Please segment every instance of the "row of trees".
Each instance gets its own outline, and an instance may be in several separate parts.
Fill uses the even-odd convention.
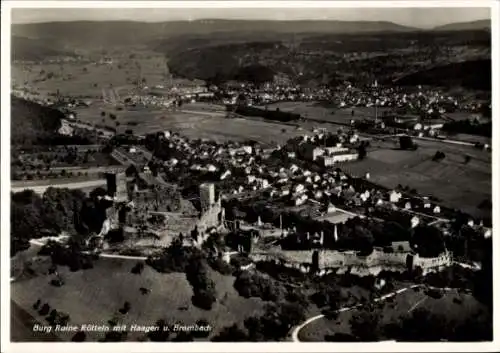
[[[275,121],[286,122],[295,121],[301,119],[301,117],[299,114],[281,111],[279,109],[273,110],[269,110],[263,109],[247,106],[240,106],[242,105],[236,107],[235,113],[245,116],[256,117],[262,117],[267,120],[271,120]]]
[[[480,123],[476,121],[472,121],[468,119],[462,120],[444,123],[443,127],[443,131],[451,133],[460,133],[490,137],[492,136],[492,121],[485,123]],[[491,117],[491,109],[489,114]]]
[[[47,303],[42,303],[41,299],[38,299],[33,305],[33,309],[37,311],[40,316],[45,316],[46,321],[52,326],[55,325],[59,325],[63,326],[68,324],[70,317],[67,313],[54,309]]]
[[[89,269],[93,268],[93,262],[96,258],[91,255],[87,255],[82,253],[81,243],[80,245],[77,240],[70,239],[69,244],[66,246],[56,242],[50,241],[41,248],[38,255],[50,256],[54,266],[60,265],[69,267],[70,271],[75,272],[81,270]]]

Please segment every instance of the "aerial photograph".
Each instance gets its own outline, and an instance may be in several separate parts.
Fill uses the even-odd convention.
[[[307,8],[11,8],[10,286],[10,342],[493,342],[492,149],[492,28],[490,7]]]

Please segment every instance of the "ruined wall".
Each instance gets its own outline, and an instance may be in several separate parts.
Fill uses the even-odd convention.
[[[208,228],[215,227],[219,226],[219,219],[222,209],[220,201],[219,201],[202,213],[201,217],[197,223],[198,231],[203,234]]]
[[[377,275],[382,271],[404,272],[409,269],[407,263],[407,259],[410,254],[405,252],[388,253],[375,249],[369,256],[359,256],[356,252],[350,251],[342,252],[334,250],[323,250],[319,251],[318,266],[319,264],[320,274],[324,274],[333,272],[341,274],[349,271],[349,272],[360,276],[373,275]],[[249,256],[255,261],[272,261],[280,263],[286,266],[301,269],[311,267],[314,250],[305,250],[303,251],[279,251],[271,253],[253,253]],[[452,262],[451,255],[445,254],[435,258],[419,258],[418,255],[413,255],[414,259],[413,268],[421,267],[425,273],[433,271],[437,271],[451,265]]]
[[[450,253],[445,253],[438,257],[432,258],[422,258],[415,254],[413,265],[414,268],[421,267],[424,273],[425,274],[431,272],[440,270],[451,265],[452,263],[452,257]]]

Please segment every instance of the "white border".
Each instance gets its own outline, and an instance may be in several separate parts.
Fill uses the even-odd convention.
[[[407,0],[387,1],[370,0],[360,1],[350,0],[328,1],[216,1],[120,1],[122,2],[113,1],[16,1],[8,0],[3,2],[13,8],[344,8],[363,7],[367,8],[388,7],[394,7],[398,8],[403,7],[448,7],[452,8],[467,7],[490,7],[495,0],[429,0],[411,1]],[[452,18],[449,22],[453,22]]]
[[[194,352],[228,352],[232,351],[247,352],[263,351],[276,352],[299,352],[304,351],[327,352],[332,350],[346,352],[362,352],[367,351],[378,352],[397,351],[420,352],[426,351],[441,352],[460,351],[464,352],[485,351],[500,351],[499,338],[499,328],[494,325],[494,341],[490,343],[312,343],[261,343],[257,344],[241,343],[112,343],[105,344],[99,343],[10,343],[10,244],[9,240],[10,228],[10,79],[10,17],[12,8],[330,8],[334,7],[341,8],[363,7],[368,8],[403,7],[490,7],[492,19],[492,51],[493,75],[492,97],[498,97],[493,103],[493,120],[497,120],[500,114],[500,108],[498,98],[500,90],[498,66],[500,57],[499,48],[499,3],[495,1],[476,0],[472,1],[446,1],[441,1],[263,1],[172,1],[168,2],[142,1],[3,1],[1,15],[1,175],[1,266],[1,302],[2,306],[1,325],[2,351],[15,352],[37,351],[64,352],[70,350],[76,352],[102,351],[125,352],[154,352],[171,351]],[[492,163],[493,171],[493,220],[500,219],[499,207],[500,191],[498,184],[498,164]],[[493,122],[493,146],[492,161],[499,161],[500,129],[498,121]],[[496,237],[497,223],[494,220],[493,229],[493,267],[498,269],[500,262],[497,255],[500,243]],[[494,305],[494,323],[498,323],[498,305]],[[494,300],[500,295],[498,285],[494,283]]]

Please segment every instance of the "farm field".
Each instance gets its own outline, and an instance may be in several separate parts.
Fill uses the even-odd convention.
[[[413,187],[423,196],[432,195],[441,199],[443,204],[454,208],[461,209],[474,216],[491,216],[491,210],[482,210],[477,207],[484,199],[491,199],[492,175],[490,153],[467,146],[451,145],[439,142],[418,140],[419,147],[417,151],[408,151],[396,150],[391,143],[376,143],[365,160],[345,164],[341,166],[345,171],[361,177],[370,172],[370,180],[392,189],[399,184]],[[445,159],[439,162],[435,162],[431,159],[437,151],[442,151],[446,155]],[[471,160],[465,165],[465,155],[471,156]]]
[[[410,315],[416,308],[423,308],[434,314],[445,315],[449,321],[455,321],[459,323],[487,309],[473,297],[469,294],[462,294],[455,290],[447,293],[440,299],[435,299],[428,296],[421,290],[417,292],[409,290],[393,298],[393,302],[389,301],[379,304],[377,311],[381,313],[380,317],[379,327],[383,327],[387,324],[394,323],[398,321],[400,317]],[[302,329],[299,334],[299,340],[308,342],[319,341],[324,341],[326,335],[333,335],[337,333],[351,334],[349,321],[359,310],[355,309],[339,313],[337,320],[330,320],[323,318],[314,321]],[[457,304],[457,300],[462,302]],[[391,339],[391,337],[386,337],[386,339]]]
[[[31,306],[39,299],[43,302],[48,302],[51,307],[70,314],[70,324],[93,324],[104,325],[114,317],[119,318],[118,323],[126,324],[153,325],[159,319],[165,319],[170,323],[194,324],[198,320],[204,318],[213,326],[212,335],[223,327],[240,321],[245,317],[259,314],[264,304],[261,300],[241,298],[233,287],[234,277],[211,272],[219,299],[211,311],[205,311],[192,306],[191,301],[192,290],[184,274],[161,274],[146,265],[141,275],[135,275],[130,272],[136,262],[116,259],[100,259],[94,263],[94,269],[72,272],[65,268],[58,269],[66,284],[60,288],[48,284],[53,277],[41,273],[36,277],[11,283],[11,296],[20,307],[27,311],[40,321],[45,321]],[[131,309],[127,315],[119,315],[118,310],[125,301],[131,302]],[[87,341],[95,341],[104,337],[103,333],[87,332]],[[144,332],[129,332],[127,340],[138,340],[144,337]],[[149,294],[143,296],[139,290],[142,286],[151,290]],[[60,334],[63,340],[71,340],[71,334],[66,335]]]
[[[301,115],[306,119],[324,120],[326,122],[349,124],[352,119],[361,119],[374,118],[375,114],[374,108],[359,107],[347,108],[326,107],[316,102],[279,102],[279,103],[268,104],[268,109],[274,109],[278,108],[283,111],[296,113]],[[378,114],[382,115],[384,111],[390,111],[390,109],[379,107],[378,110]],[[354,116],[351,115],[354,110]]]
[[[108,55],[112,60],[110,64],[97,63],[106,56],[94,58],[95,62],[82,62],[48,63],[24,65],[16,64],[12,65],[12,79],[15,84],[34,88],[41,94],[55,93],[56,87],[63,94],[101,98],[103,89],[113,88],[120,89],[120,93],[125,94],[127,89],[132,89],[136,86],[132,82],[140,77],[144,79],[147,85],[165,84],[165,76],[168,72],[165,57],[161,54],[144,51],[137,52],[128,49],[126,52]],[[53,73],[52,78],[41,81],[48,73]]]
[[[167,110],[143,110],[141,111],[119,111],[115,113],[119,122],[118,131],[122,133],[129,129],[138,135],[159,131],[170,130],[193,139],[202,138],[212,139],[221,142],[232,140],[245,140],[252,139],[266,144],[281,143],[293,137],[304,133],[295,127],[287,125],[267,122],[254,119],[244,119],[240,118],[226,119],[216,112],[212,115],[208,112],[187,112]],[[101,110],[96,108],[88,109],[77,110],[79,119],[92,124],[102,123]],[[108,117],[105,121],[111,126]],[[138,125],[130,127],[129,123]]]

